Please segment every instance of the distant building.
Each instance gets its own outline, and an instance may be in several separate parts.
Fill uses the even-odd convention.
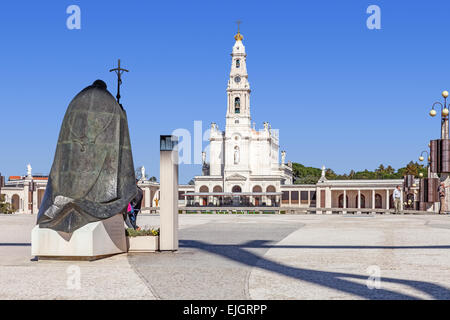
[[[314,208],[333,208],[392,209],[393,205],[392,193],[397,185],[403,185],[403,180],[399,179],[391,180],[326,180],[325,175],[325,168],[323,168],[321,177],[317,184],[304,185],[288,184],[280,186],[280,192],[275,196],[271,193],[266,194],[252,193],[254,194],[240,193],[249,200],[246,206],[258,206],[279,207],[287,209]],[[7,201],[17,213],[37,214],[43,198],[48,180],[48,176],[27,174],[22,176],[10,176],[0,191]],[[179,185],[179,203],[180,207],[190,206],[194,207],[213,206],[220,205],[218,199],[225,197],[226,193],[207,193],[196,196],[185,196],[195,192],[195,185]],[[142,179],[137,183],[143,190],[144,194],[142,206],[142,213],[157,212],[160,197],[159,188],[159,183]],[[437,207],[427,207],[428,210],[437,210]],[[417,191],[418,185],[411,189]],[[413,201],[417,200],[415,193]],[[239,203],[230,205],[243,205]],[[199,203],[199,199],[204,200]]]
[[[28,164],[27,171],[27,175],[15,176],[9,176],[8,180],[4,182],[3,187],[0,183],[0,194],[5,196],[6,202],[10,203],[14,211],[18,213],[37,214],[43,199],[48,180],[48,176],[44,175],[33,175],[31,172],[31,166]],[[144,194],[143,195],[142,208],[148,208],[142,211],[144,212],[150,212],[150,208],[153,208],[157,206],[159,197],[159,183],[143,179],[142,179],[137,183],[143,190]]]
[[[46,188],[48,177],[39,175],[33,176],[32,177],[31,172],[25,176],[10,176],[8,180],[0,189],[0,193],[5,196],[5,201],[11,204],[14,211],[20,213],[37,213],[41,204]]]

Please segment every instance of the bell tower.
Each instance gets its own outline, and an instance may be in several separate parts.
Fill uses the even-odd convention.
[[[251,126],[250,108],[250,86],[248,81],[248,77],[246,65],[246,57],[245,48],[242,42],[243,37],[240,33],[239,27],[240,21],[238,21],[238,33],[234,36],[235,40],[235,43],[232,49],[231,58],[232,56],[231,65],[231,69],[227,87],[227,110],[226,121],[227,127],[237,125],[240,127],[244,126],[249,127]]]

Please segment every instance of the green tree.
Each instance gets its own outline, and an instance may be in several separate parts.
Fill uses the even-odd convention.
[[[295,178],[294,183],[295,184],[316,184],[318,181],[318,177],[310,175],[300,178]]]
[[[420,164],[416,162],[410,161],[405,167],[398,169],[398,172],[400,177],[399,178],[403,177],[407,175],[413,175],[416,177],[418,176],[420,172],[424,173],[425,172],[426,174],[426,168],[423,168],[423,165]]]
[[[385,171],[387,175],[391,175],[395,173],[395,169],[390,165],[388,165],[385,170]]]
[[[427,177],[427,168],[416,162],[410,161],[405,167],[401,168],[396,171],[391,165],[380,164],[373,172],[367,169],[360,171],[351,170],[348,174],[338,174],[329,168],[326,171],[326,178],[330,180],[339,180],[362,179],[370,180],[375,179],[401,179],[408,174],[412,174],[417,177],[422,173],[424,177]],[[312,167],[306,167],[298,163],[293,163],[293,167],[294,183],[299,184],[313,184],[317,182],[321,175],[321,169]]]
[[[293,162],[292,165],[294,179],[294,183],[297,184],[316,184],[321,175],[321,169],[310,167],[305,167],[304,165],[297,163]]]
[[[374,171],[382,174],[383,174],[387,171],[386,170],[383,164],[378,165],[380,166]]]
[[[355,175],[356,174],[354,170],[351,170],[349,174],[349,178],[352,179],[354,179]]]
[[[328,168],[328,170],[327,168],[325,172],[325,176],[327,179],[334,180],[339,179],[339,177],[332,169]]]
[[[5,201],[5,195],[0,195],[0,213],[9,214],[13,213],[13,210],[11,204]]]

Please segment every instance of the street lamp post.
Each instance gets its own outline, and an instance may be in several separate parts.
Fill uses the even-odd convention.
[[[426,190],[422,190],[421,199],[425,202],[433,202],[434,211],[436,203],[440,201],[438,193],[438,187],[440,182],[444,182],[447,187],[450,183],[449,177],[450,171],[450,151],[449,128],[449,108],[447,104],[447,99],[450,93],[446,90],[442,92],[442,97],[444,98],[444,102],[435,102],[430,110],[429,115],[432,117],[438,115],[434,107],[438,105],[441,109],[441,135],[440,139],[430,141],[429,161],[428,159],[429,166],[428,173],[429,177],[423,181],[423,185]],[[450,198],[446,194],[444,201],[448,203]],[[419,159],[423,159],[422,153]],[[430,206],[426,205],[426,209]],[[444,208],[440,208],[441,212]]]
[[[419,157],[420,162],[421,161],[425,161],[424,160],[423,154],[426,153],[427,155],[427,176],[430,177],[431,177],[430,172],[430,161],[431,159],[428,151],[424,150],[425,151],[422,151]],[[419,173],[419,177],[422,178],[423,176],[423,174],[421,173]]]
[[[444,99],[444,105],[440,102],[435,102],[432,106],[432,108],[429,113],[432,117],[436,116],[437,113],[434,106],[439,105],[441,108],[441,139],[449,139],[449,125],[448,120],[449,110],[447,106],[446,100],[449,94],[446,90],[442,92],[442,96]]]

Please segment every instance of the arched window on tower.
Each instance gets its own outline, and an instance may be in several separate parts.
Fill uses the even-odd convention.
[[[237,97],[235,99],[235,113],[240,113],[240,99],[241,98]]]
[[[237,59],[236,62],[236,68],[240,68],[240,59]]]

